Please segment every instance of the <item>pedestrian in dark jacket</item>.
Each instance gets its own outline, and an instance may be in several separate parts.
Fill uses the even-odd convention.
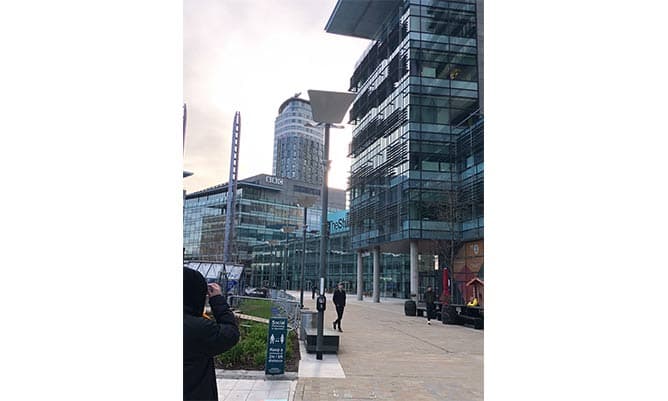
[[[240,335],[234,315],[230,309],[219,285],[214,283],[209,285],[200,273],[188,268],[184,268],[184,288],[183,292],[184,318],[183,334],[184,338],[184,400],[218,400],[218,395],[213,357],[233,347],[238,341]],[[215,321],[203,315],[206,297],[207,293]]]
[[[333,324],[334,329],[336,330],[338,324],[338,331],[342,332],[341,326],[341,322],[346,302],[346,294],[343,288],[343,284],[339,283],[336,290],[334,291],[333,298],[333,302],[335,305],[337,313],[337,320],[334,321]]]
[[[433,316],[434,318],[436,296],[431,286],[428,286],[424,295],[424,300],[426,305],[427,319],[427,324],[430,325],[431,323],[430,321]]]

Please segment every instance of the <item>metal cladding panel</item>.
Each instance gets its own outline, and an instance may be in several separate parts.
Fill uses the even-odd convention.
[[[345,92],[335,92],[315,90],[308,90],[309,97],[312,107],[312,112],[314,121],[322,123],[340,123],[357,95],[355,93]]]
[[[381,1],[373,0],[339,0],[327,23],[325,28],[326,32],[330,33],[369,39],[373,40],[387,17],[402,3],[402,0],[385,0]]]

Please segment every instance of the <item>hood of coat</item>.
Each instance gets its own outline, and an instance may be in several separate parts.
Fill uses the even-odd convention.
[[[195,316],[202,316],[204,309],[207,291],[207,284],[205,278],[199,272],[189,268],[184,268],[184,278],[183,297],[184,313],[185,313]]]

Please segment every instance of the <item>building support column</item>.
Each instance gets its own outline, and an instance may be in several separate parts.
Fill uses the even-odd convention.
[[[380,303],[380,282],[379,284],[380,278],[380,247],[374,247],[372,252],[373,254],[373,303]]]
[[[357,253],[357,300],[363,300],[363,269],[362,250],[358,250]]]
[[[410,245],[410,299],[417,302],[418,296],[418,245],[416,240],[410,240]]]

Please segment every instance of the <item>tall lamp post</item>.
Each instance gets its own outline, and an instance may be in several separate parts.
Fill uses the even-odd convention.
[[[269,286],[268,284],[269,289],[271,289],[273,285],[274,287],[275,281],[275,270],[274,261],[275,263],[274,246],[279,242],[276,240],[270,240],[266,242],[270,246],[271,258],[270,271],[268,272],[269,280]]]
[[[289,235],[295,231],[295,227],[290,225],[286,225],[281,228],[282,232],[286,234],[285,242],[284,247],[283,259],[281,271],[281,286],[283,290],[287,290],[286,286],[287,284],[286,278],[287,274],[287,255],[288,247]]]
[[[328,174],[330,162],[329,157],[329,133],[330,127],[343,128],[336,125],[342,121],[351,104],[357,95],[349,92],[337,92],[314,90],[308,90],[314,121],[320,126],[324,125],[324,136],[323,163],[324,167],[322,184],[321,197],[322,204],[320,258],[320,295],[316,304],[324,307],[318,307],[316,350],[316,360],[323,360],[322,354],[324,319],[324,308],[325,302],[324,289],[326,276],[327,256],[328,226],[327,216],[328,212]]]
[[[306,256],[306,237],[308,225],[307,224],[307,212],[308,208],[314,205],[317,199],[314,197],[304,196],[297,199],[297,206],[302,207],[304,212],[303,215],[303,249],[301,261],[300,284],[300,308],[303,308],[304,284],[305,258]]]

